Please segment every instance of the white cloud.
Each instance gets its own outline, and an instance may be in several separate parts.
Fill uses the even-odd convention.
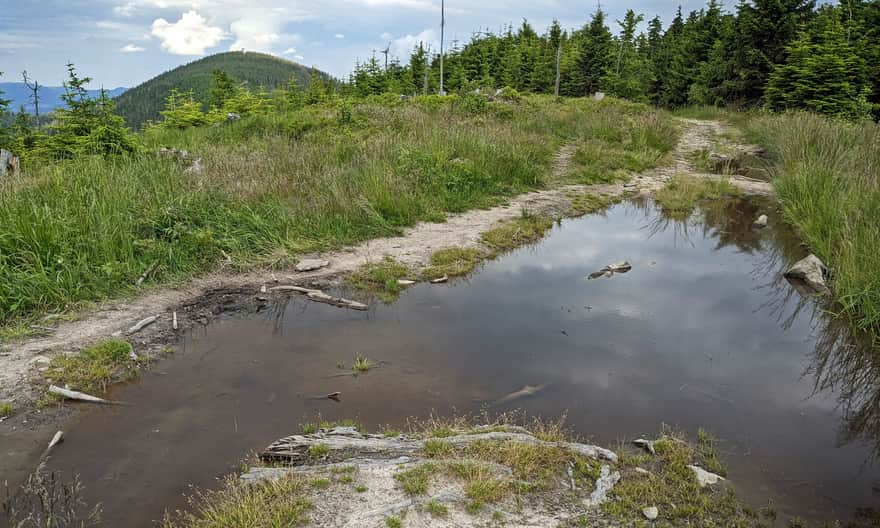
[[[129,2],[127,3],[113,8],[113,12],[117,15],[123,17],[131,17],[134,13],[137,5],[133,2]]]
[[[288,55],[295,54],[297,50],[295,48],[291,47],[282,52],[282,55]]]
[[[433,29],[426,29],[415,35],[408,34],[402,37],[397,38],[392,40],[391,51],[392,55],[406,60],[415,47],[421,42],[426,46],[430,46],[432,52],[439,52],[439,35],[437,31]]]
[[[294,58],[299,61],[303,61],[304,59],[305,58],[301,55],[295,55]]]
[[[334,38],[339,39],[344,39],[345,37],[345,35],[340,33],[336,33],[334,36]]]
[[[144,52],[145,48],[132,44],[128,44],[120,49],[119,51],[125,53],[133,53]]]
[[[150,34],[160,40],[162,48],[170,53],[178,55],[203,55],[206,49],[216,46],[224,37],[224,32],[221,28],[208,25],[207,20],[195,11],[191,10],[183,14],[178,22],[171,23],[163,18],[159,18],[152,23]]]

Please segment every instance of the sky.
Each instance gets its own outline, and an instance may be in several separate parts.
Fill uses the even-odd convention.
[[[66,76],[65,63],[73,62],[81,74],[95,79],[91,87],[132,87],[167,70],[211,54],[231,50],[243,50],[269,53],[346,78],[357,60],[364,61],[390,44],[391,54],[405,62],[413,46],[421,40],[439,50],[440,30],[440,0],[0,0],[0,82],[20,81],[23,69],[43,85],[60,85]],[[519,25],[525,17],[540,33],[556,18],[566,28],[581,27],[596,9],[596,1],[572,2],[561,0],[446,0],[446,42],[467,41],[474,32],[487,29],[496,31],[508,24]],[[657,14],[668,24],[680,3],[685,12],[704,6],[704,0],[629,0],[625,2],[606,0],[601,3],[612,27],[628,8],[644,13],[648,19]]]

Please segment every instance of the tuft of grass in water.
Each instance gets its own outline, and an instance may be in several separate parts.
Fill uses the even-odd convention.
[[[484,254],[479,250],[475,248],[467,248],[453,247],[439,250],[432,254],[431,259],[431,265],[422,270],[422,276],[426,279],[436,279],[444,276],[453,277],[466,275],[472,271],[484,258]]]
[[[608,196],[590,193],[571,193],[568,195],[571,200],[571,213],[576,216],[595,213],[603,211],[615,203],[616,199]]]
[[[717,452],[715,447],[718,441],[716,437],[702,428],[697,429],[697,442],[696,446],[699,450],[702,458],[705,469],[722,476],[727,476],[727,469],[718,457]]]
[[[534,242],[543,237],[544,233],[552,227],[553,223],[551,219],[531,214],[523,210],[522,217],[505,222],[493,229],[482,234],[481,239],[495,254],[511,250],[526,244]]]
[[[361,356],[357,356],[353,362],[352,369],[358,372],[366,372],[370,370],[373,366],[373,365],[368,358]]]
[[[10,402],[2,402],[0,405],[0,417],[9,417],[13,414],[14,410],[14,405]]]
[[[402,490],[409,495],[422,495],[426,494],[429,486],[430,478],[438,472],[438,466],[431,463],[423,463],[413,468],[399,472],[394,475],[394,479],[400,484]]]
[[[445,518],[448,514],[448,508],[436,500],[433,499],[424,506],[427,512],[434,517],[441,518]]]
[[[283,477],[275,481],[266,481],[250,484],[243,484],[233,477],[229,478],[221,489],[215,491],[199,492],[190,498],[187,511],[178,511],[173,514],[166,514],[161,528],[247,528],[277,526],[293,527],[304,525],[308,522],[308,512],[313,506],[305,497],[307,490],[305,480],[293,475]]]
[[[852,124],[807,113],[788,113],[752,119],[747,126],[747,137],[765,148],[774,165],[770,170],[774,187],[782,207],[783,218],[798,229],[806,244],[833,272],[832,288],[839,305],[835,310],[847,316],[856,330],[866,332],[875,344],[880,341],[880,277],[876,272],[880,263],[880,239],[877,235],[877,220],[880,216],[880,127],[873,123]]]
[[[309,446],[308,452],[311,459],[317,459],[329,455],[330,449],[328,445],[320,443],[316,443]]]
[[[402,290],[399,280],[410,275],[411,271],[407,266],[387,256],[380,261],[364,264],[349,277],[349,283],[356,288],[378,297],[386,302],[393,302]]]
[[[81,392],[92,393],[105,392],[109,384],[116,379],[132,379],[138,375],[138,364],[131,358],[132,345],[125,340],[108,340],[96,344],[72,355],[56,355],[50,362],[43,376],[49,383],[60,386],[68,385],[72,388]]]
[[[400,517],[392,515],[385,518],[385,524],[387,528],[401,528],[402,524],[402,521]]]
[[[740,194],[739,190],[727,180],[676,175],[661,189],[655,193],[655,200],[665,214],[678,219],[685,219],[691,216],[699,201],[716,199],[726,196],[735,196]]]

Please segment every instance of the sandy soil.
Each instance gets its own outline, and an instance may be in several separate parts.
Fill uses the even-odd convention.
[[[755,147],[735,144],[722,138],[726,125],[712,121],[682,120],[684,131],[669,165],[633,176],[630,182],[605,185],[574,185],[520,195],[501,206],[449,216],[445,223],[421,223],[405,230],[401,236],[375,239],[343,250],[305,256],[326,259],[331,265],[318,271],[302,273],[259,270],[240,274],[224,269],[175,287],[150,290],[135,298],[103,303],[77,320],[58,324],[50,335],[5,345],[0,350],[0,401],[12,401],[17,409],[29,409],[35,398],[34,386],[30,381],[54,354],[74,352],[94,342],[122,333],[145,317],[158,316],[157,322],[128,337],[139,355],[157,354],[165,345],[176,341],[176,334],[194,325],[204,324],[220,313],[253,309],[271,293],[260,294],[261,288],[284,284],[321,285],[338,281],[340,277],[367,262],[380,260],[387,255],[414,267],[425,265],[436,250],[448,247],[475,247],[480,245],[480,235],[498,223],[518,217],[525,210],[542,215],[561,217],[571,214],[571,196],[586,193],[621,196],[627,193],[649,194],[660,188],[675,174],[688,174],[714,178],[719,175],[696,173],[689,161],[689,156],[700,149],[753,152]],[[733,176],[729,180],[747,193],[770,194],[773,188],[766,182]],[[560,179],[568,169],[576,146],[565,146],[558,152],[553,175]],[[18,413],[0,428],[27,420],[28,413]],[[172,329],[172,312],[178,312],[179,330]]]

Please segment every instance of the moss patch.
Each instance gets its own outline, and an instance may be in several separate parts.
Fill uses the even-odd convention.
[[[374,295],[385,302],[393,302],[397,297],[402,289],[398,281],[411,274],[410,268],[390,257],[386,256],[381,261],[364,264],[350,276],[348,282],[356,288],[369,294]]]
[[[480,250],[473,248],[469,248],[453,247],[440,250],[434,253],[431,257],[431,265],[422,270],[422,276],[426,279],[436,279],[444,276],[453,277],[466,275],[472,271],[483,259],[484,255]]]
[[[718,199],[725,196],[735,196],[740,194],[740,190],[726,180],[677,175],[670,180],[665,187],[656,192],[655,197],[656,202],[664,213],[674,218],[682,219],[689,218],[699,201]]]
[[[523,245],[534,242],[543,237],[544,233],[552,227],[553,223],[551,219],[524,212],[520,218],[506,222],[495,228],[482,234],[482,240],[495,254],[514,249]]]

